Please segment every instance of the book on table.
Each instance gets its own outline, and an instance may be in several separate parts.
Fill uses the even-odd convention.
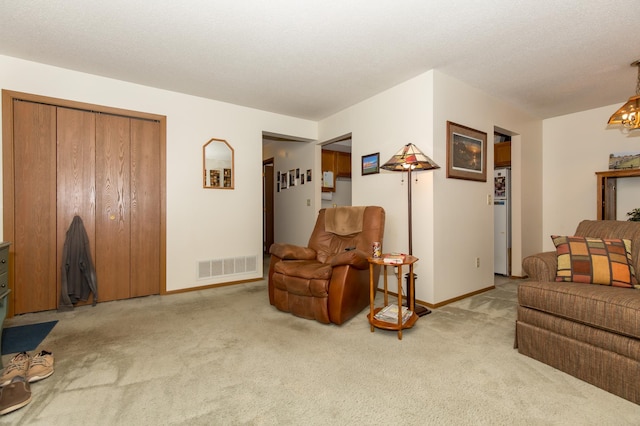
[[[387,264],[401,264],[403,263],[405,259],[405,255],[403,254],[395,254],[391,253],[393,254],[387,254],[383,255],[383,262]]]
[[[374,317],[380,321],[392,323],[398,323],[398,310],[399,308],[397,304],[391,304],[386,306],[376,313]],[[403,325],[411,316],[413,312],[406,307],[407,306],[402,306],[402,321]]]

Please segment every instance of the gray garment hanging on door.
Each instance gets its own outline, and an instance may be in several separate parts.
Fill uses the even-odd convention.
[[[58,310],[63,311],[73,309],[75,302],[88,300],[91,291],[93,294],[93,303],[94,307],[98,298],[96,272],[92,261],[88,236],[84,227],[82,220],[79,216],[75,216],[67,232],[63,250],[61,270],[61,292]]]

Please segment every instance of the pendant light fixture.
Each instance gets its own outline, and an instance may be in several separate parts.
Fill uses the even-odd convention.
[[[638,75],[636,87],[636,95],[629,98],[630,99],[610,117],[608,124],[615,125],[621,125],[628,130],[640,129],[640,59],[630,64],[632,66],[638,67]]]

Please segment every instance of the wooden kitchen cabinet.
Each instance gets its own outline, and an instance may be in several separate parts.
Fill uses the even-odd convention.
[[[510,141],[506,142],[494,143],[494,167],[506,167],[511,166],[511,142]]]
[[[329,185],[327,187],[323,181],[322,192],[335,192],[336,180],[338,177],[345,178],[351,178],[351,154],[347,152],[334,151],[326,150],[322,150],[322,157],[321,157],[323,177],[324,177],[324,172],[332,172],[333,176],[333,182]]]
[[[336,168],[337,166],[336,175],[338,177],[351,178],[351,154],[346,152],[336,152]]]

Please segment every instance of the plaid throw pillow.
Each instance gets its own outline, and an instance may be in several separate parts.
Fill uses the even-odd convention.
[[[631,241],[627,239],[608,239],[572,236],[562,236],[552,235],[551,237],[556,247],[558,263],[556,281],[587,283],[632,288],[637,284],[631,256]]]

